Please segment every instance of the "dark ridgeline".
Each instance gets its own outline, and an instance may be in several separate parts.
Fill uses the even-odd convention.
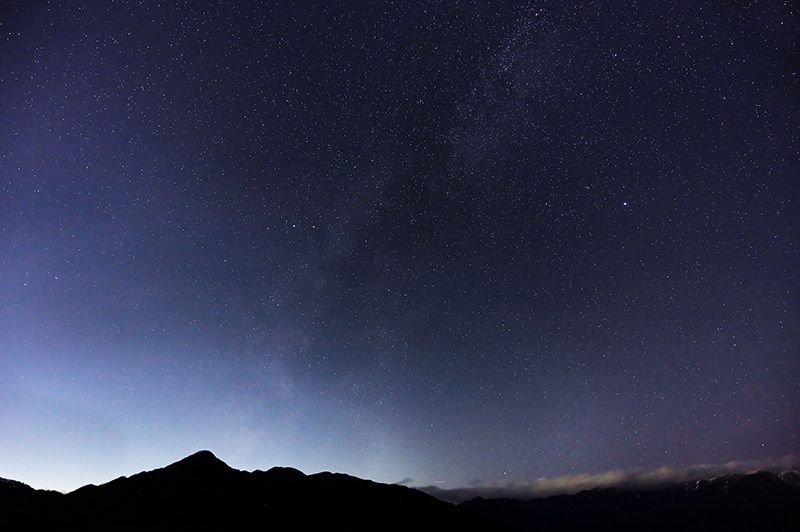
[[[778,475],[768,472],[724,476],[713,479],[696,481],[651,491],[598,488],[573,495],[563,495],[525,501],[504,499],[474,499],[459,506],[492,522],[509,525],[518,530],[535,530],[561,532],[606,530],[611,531],[754,531],[800,531],[800,475],[796,470]]]
[[[278,467],[265,471],[246,472],[231,468],[208,451],[201,451],[164,468],[120,478],[99,486],[89,485],[65,495],[33,489],[21,483],[10,481],[0,482],[0,530],[149,530],[408,530],[483,530],[487,527],[454,506],[417,490],[402,486],[382,484],[341,474],[325,473],[306,475],[295,469]]]
[[[474,530],[623,530],[694,530],[713,531],[762,530],[779,531],[800,530],[800,477],[799,473],[734,475],[652,491],[592,490],[573,495],[523,501],[475,499],[457,506],[408,487],[376,483],[342,474],[324,473],[308,475],[291,468],[273,468],[267,471],[246,472],[232,469],[208,451],[202,451],[162,469],[122,477],[100,486],[88,485],[68,494],[33,489],[23,483],[0,479],[0,530],[409,530],[467,531]]]

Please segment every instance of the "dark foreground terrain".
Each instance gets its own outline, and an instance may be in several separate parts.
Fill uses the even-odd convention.
[[[610,488],[585,491],[575,494],[523,501],[502,499],[475,499],[461,504],[459,508],[468,510],[495,523],[508,525],[517,530],[568,531],[726,531],[800,531],[800,474],[793,471],[779,475],[767,472],[719,477],[715,479],[696,481],[653,491],[629,491]]]
[[[800,476],[795,472],[782,474],[762,473],[724,477],[676,486],[656,491],[638,492],[607,489],[527,501],[475,499],[456,506],[409,487],[376,483],[341,474],[324,473],[306,475],[289,467],[250,472],[232,469],[208,451],[202,451],[164,468],[119,478],[101,486],[88,485],[68,494],[38,490],[18,482],[0,479],[0,530],[401,530],[471,531],[475,530],[726,530],[800,530]]]
[[[88,485],[66,495],[35,490],[23,484],[7,481],[0,483],[0,530],[205,530],[414,530],[485,529],[455,506],[413,489],[395,485],[380,484],[342,474],[324,473],[308,475],[291,468],[273,468],[267,471],[246,472],[231,468],[208,451],[202,451],[164,468],[120,478],[99,486]]]

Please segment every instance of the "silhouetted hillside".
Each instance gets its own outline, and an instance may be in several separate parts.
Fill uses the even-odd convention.
[[[800,485],[797,481],[798,473],[793,471],[779,475],[767,472],[724,476],[708,480],[695,481],[668,488],[649,491],[635,491],[612,488],[584,491],[574,495],[565,495],[524,501],[504,499],[474,499],[458,506],[491,521],[503,524],[515,530],[577,531],[582,530],[647,531],[800,531]]]
[[[18,482],[0,479],[0,530],[88,530],[92,531],[175,530],[522,530],[553,531],[592,530],[697,530],[709,531],[764,530],[800,530],[800,477],[797,472],[725,476],[654,491],[591,490],[572,495],[525,501],[476,499],[456,506],[409,487],[376,483],[342,474],[326,473],[306,475],[296,469],[275,467],[267,471],[246,472],[231,468],[208,451],[202,451],[164,468],[120,478],[99,486],[88,485],[68,494],[38,490]]]
[[[100,486],[88,485],[66,495],[35,490],[23,484],[11,481],[0,482],[0,530],[241,530],[484,530],[488,528],[455,506],[408,487],[376,483],[341,474],[323,473],[308,475],[291,468],[273,468],[267,471],[244,472],[231,468],[208,451],[201,451],[167,467],[116,479]]]

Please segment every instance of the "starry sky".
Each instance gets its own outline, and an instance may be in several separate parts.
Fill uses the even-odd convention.
[[[800,451],[800,401],[798,177],[800,168],[800,16],[794,2],[470,1],[3,1],[0,10],[0,476],[63,491],[166,464],[205,447],[236,468],[293,466],[308,472],[336,470],[381,481],[455,487],[502,480],[779,457]]]

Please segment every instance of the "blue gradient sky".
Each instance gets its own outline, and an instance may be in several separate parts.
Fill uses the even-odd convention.
[[[631,468],[674,467],[797,454],[800,441],[797,190],[800,114],[797,10],[788,3],[764,2],[748,7],[709,2],[673,3],[595,2],[322,2],[10,2],[0,14],[0,476],[62,491],[161,466],[205,447],[240,469],[295,466],[305,471],[336,470],[378,480],[454,486]]]

